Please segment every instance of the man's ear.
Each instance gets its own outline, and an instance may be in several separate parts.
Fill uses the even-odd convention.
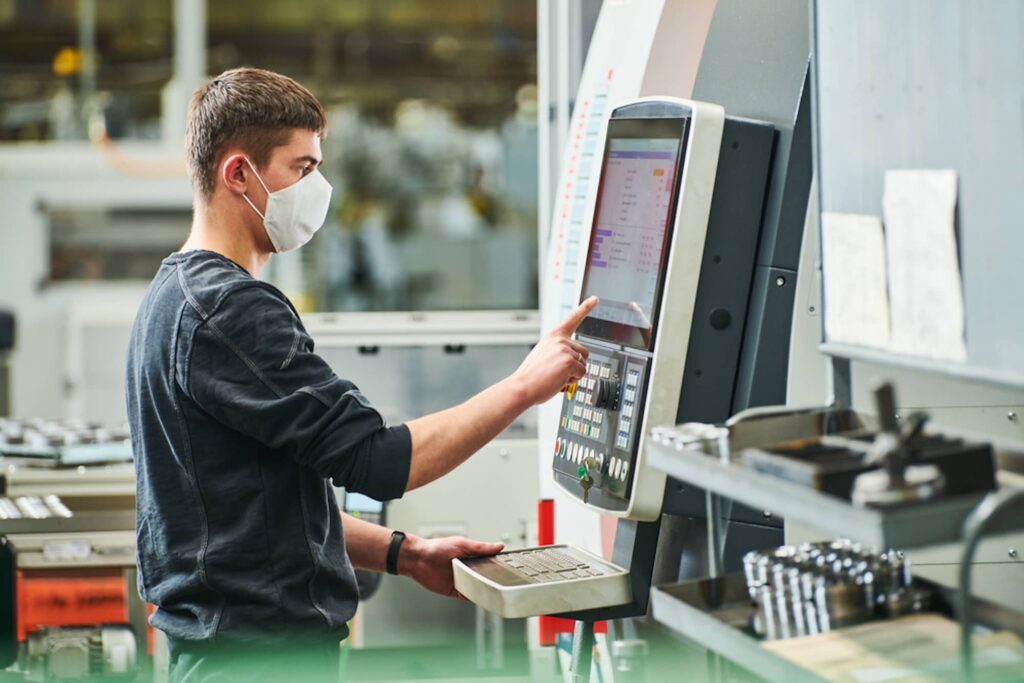
[[[247,175],[252,171],[243,154],[231,154],[226,157],[222,163],[219,170],[221,180],[230,192],[241,195],[247,191]]]

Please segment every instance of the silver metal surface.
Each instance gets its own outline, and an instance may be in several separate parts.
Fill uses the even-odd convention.
[[[901,477],[894,477],[884,470],[875,470],[862,473],[856,478],[851,500],[855,505],[873,507],[887,507],[918,503],[939,497],[945,489],[946,480],[937,466],[930,464],[908,466]]]
[[[120,531],[59,533],[30,533],[6,535],[7,544],[15,551],[17,569],[61,569],[103,567],[135,568],[135,530]]]
[[[574,629],[570,669],[571,683],[586,683],[590,678],[594,641],[594,623],[587,621],[577,621]]]
[[[73,517],[73,513],[70,510],[57,495],[51,494],[44,496],[43,501],[49,509],[53,516],[65,518],[69,518]]]
[[[134,509],[124,509],[120,510],[99,510],[80,513],[71,517],[53,516],[44,519],[16,518],[0,518],[0,534],[47,533],[63,533],[97,531],[102,532],[123,530],[130,531],[135,529],[135,516]],[[1,506],[4,499],[0,499]]]
[[[892,367],[905,368],[916,371],[943,375],[958,379],[1016,389],[1024,388],[1024,373],[1004,370],[998,371],[985,368],[890,353],[885,351],[831,342],[820,344],[819,349],[824,355]]]
[[[838,409],[826,406],[793,407],[785,406],[770,406],[744,410],[731,417],[727,422],[731,452],[736,453],[745,448],[772,443],[779,443],[790,440],[874,428],[876,420],[873,416],[844,409]]]
[[[963,523],[964,547],[959,570],[959,590],[956,597],[956,611],[961,629],[961,669],[964,682],[972,683],[974,679],[972,630],[973,625],[972,584],[973,558],[982,537],[996,529],[1004,528],[1007,521],[1017,526],[1022,523],[1021,511],[1024,507],[1024,490],[1005,490],[988,495]]]
[[[303,317],[304,324],[319,348],[330,348],[372,346],[434,346],[458,344],[469,346],[511,346],[536,343],[540,335],[538,312],[530,310],[509,311],[472,311],[388,312],[366,313],[311,313]]]
[[[804,683],[823,683],[825,679],[797,666],[761,647],[759,641],[736,626],[737,617],[744,621],[753,611],[750,607],[739,615],[728,607],[729,602],[746,599],[746,591],[741,575],[704,582],[696,582],[707,588],[700,592],[713,593],[712,586],[720,588],[719,592],[726,606],[718,609],[703,609],[680,598],[682,584],[653,588],[651,594],[651,601],[654,618],[684,636],[742,666],[768,681],[800,681]]]
[[[843,499],[791,482],[756,472],[735,463],[723,463],[700,452],[674,449],[658,443],[650,443],[647,448],[651,466],[661,469],[671,476],[755,508],[770,509],[788,520],[797,521],[832,535],[850,538],[878,548],[910,548],[958,540],[961,526],[967,515],[981,499],[980,495],[942,499],[908,507],[884,510],[855,507]]]
[[[884,618],[919,612],[929,604],[933,590],[912,585],[909,562],[893,550],[881,553],[845,539],[789,545],[746,553],[743,559],[748,604],[755,604],[757,611],[753,616],[753,632],[769,640],[813,635],[874,618]]]
[[[132,464],[128,463],[115,465],[82,467],[67,469],[27,466],[21,461],[4,458],[1,462],[6,465],[0,472],[6,495],[11,496],[33,495],[38,496],[57,495],[66,501],[78,498],[101,498],[118,497],[135,499],[135,476]]]
[[[488,612],[477,605],[475,612],[476,618],[475,638],[476,656],[476,665],[478,670],[501,670],[504,666],[504,620],[499,616]]]

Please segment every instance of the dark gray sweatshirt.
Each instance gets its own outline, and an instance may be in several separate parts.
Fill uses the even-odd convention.
[[[137,478],[137,550],[141,596],[157,608],[150,622],[169,636],[173,644],[245,644],[299,638],[343,639],[358,602],[356,580],[344,546],[341,519],[330,483],[383,500],[401,497],[408,479],[412,440],[405,425],[389,427],[354,384],[338,377],[318,355],[294,308],[278,289],[254,278],[227,258],[205,250],[173,254],[163,262],[142,303],[133,328],[127,364],[126,391]]]

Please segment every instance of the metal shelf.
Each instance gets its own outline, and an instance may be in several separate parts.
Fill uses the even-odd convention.
[[[982,367],[978,367],[953,361],[945,361],[893,353],[881,349],[829,342],[819,345],[819,350],[827,356],[946,376],[956,379],[1015,389],[1024,389],[1024,374],[994,370]]]
[[[743,574],[729,574],[721,577],[659,586],[651,590],[652,614],[656,620],[703,647],[736,663],[768,681],[812,683],[821,683],[828,680],[763,647],[764,640],[755,635],[750,626],[755,609],[748,596]],[[999,605],[982,600],[972,599],[973,609],[979,622],[994,630],[1011,630],[1021,633],[1024,626],[1022,615]],[[917,584],[935,590],[932,610],[951,618],[953,590],[926,580],[916,579]]]
[[[750,619],[754,611],[747,595],[745,582],[741,574],[724,577],[662,586],[651,589],[651,600],[653,615],[655,619],[705,648],[741,665],[746,669],[769,681],[800,681],[804,683],[824,683],[826,680],[762,647],[759,640],[749,632]]]
[[[60,534],[88,532],[133,531],[135,527],[135,509],[120,510],[85,511],[76,513],[71,518],[55,517],[43,519],[28,518],[0,520],[0,536],[12,534],[40,534],[45,533]]]
[[[904,549],[960,541],[964,519],[982,498],[981,494],[945,499],[888,510],[855,507],[847,500],[792,482],[751,470],[739,464],[723,462],[702,452],[677,450],[671,445],[649,442],[646,448],[650,465],[678,479],[755,508],[762,509],[833,535],[849,538],[876,548],[897,548]]]

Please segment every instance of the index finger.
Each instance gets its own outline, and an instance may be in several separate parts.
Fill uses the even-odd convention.
[[[628,305],[630,309],[636,313],[640,318],[642,323],[642,327],[652,327],[649,319],[640,306],[637,302],[631,301]]]
[[[599,302],[598,297],[592,296],[587,299],[581,304],[564,320],[555,328],[556,332],[569,336],[573,333]]]

